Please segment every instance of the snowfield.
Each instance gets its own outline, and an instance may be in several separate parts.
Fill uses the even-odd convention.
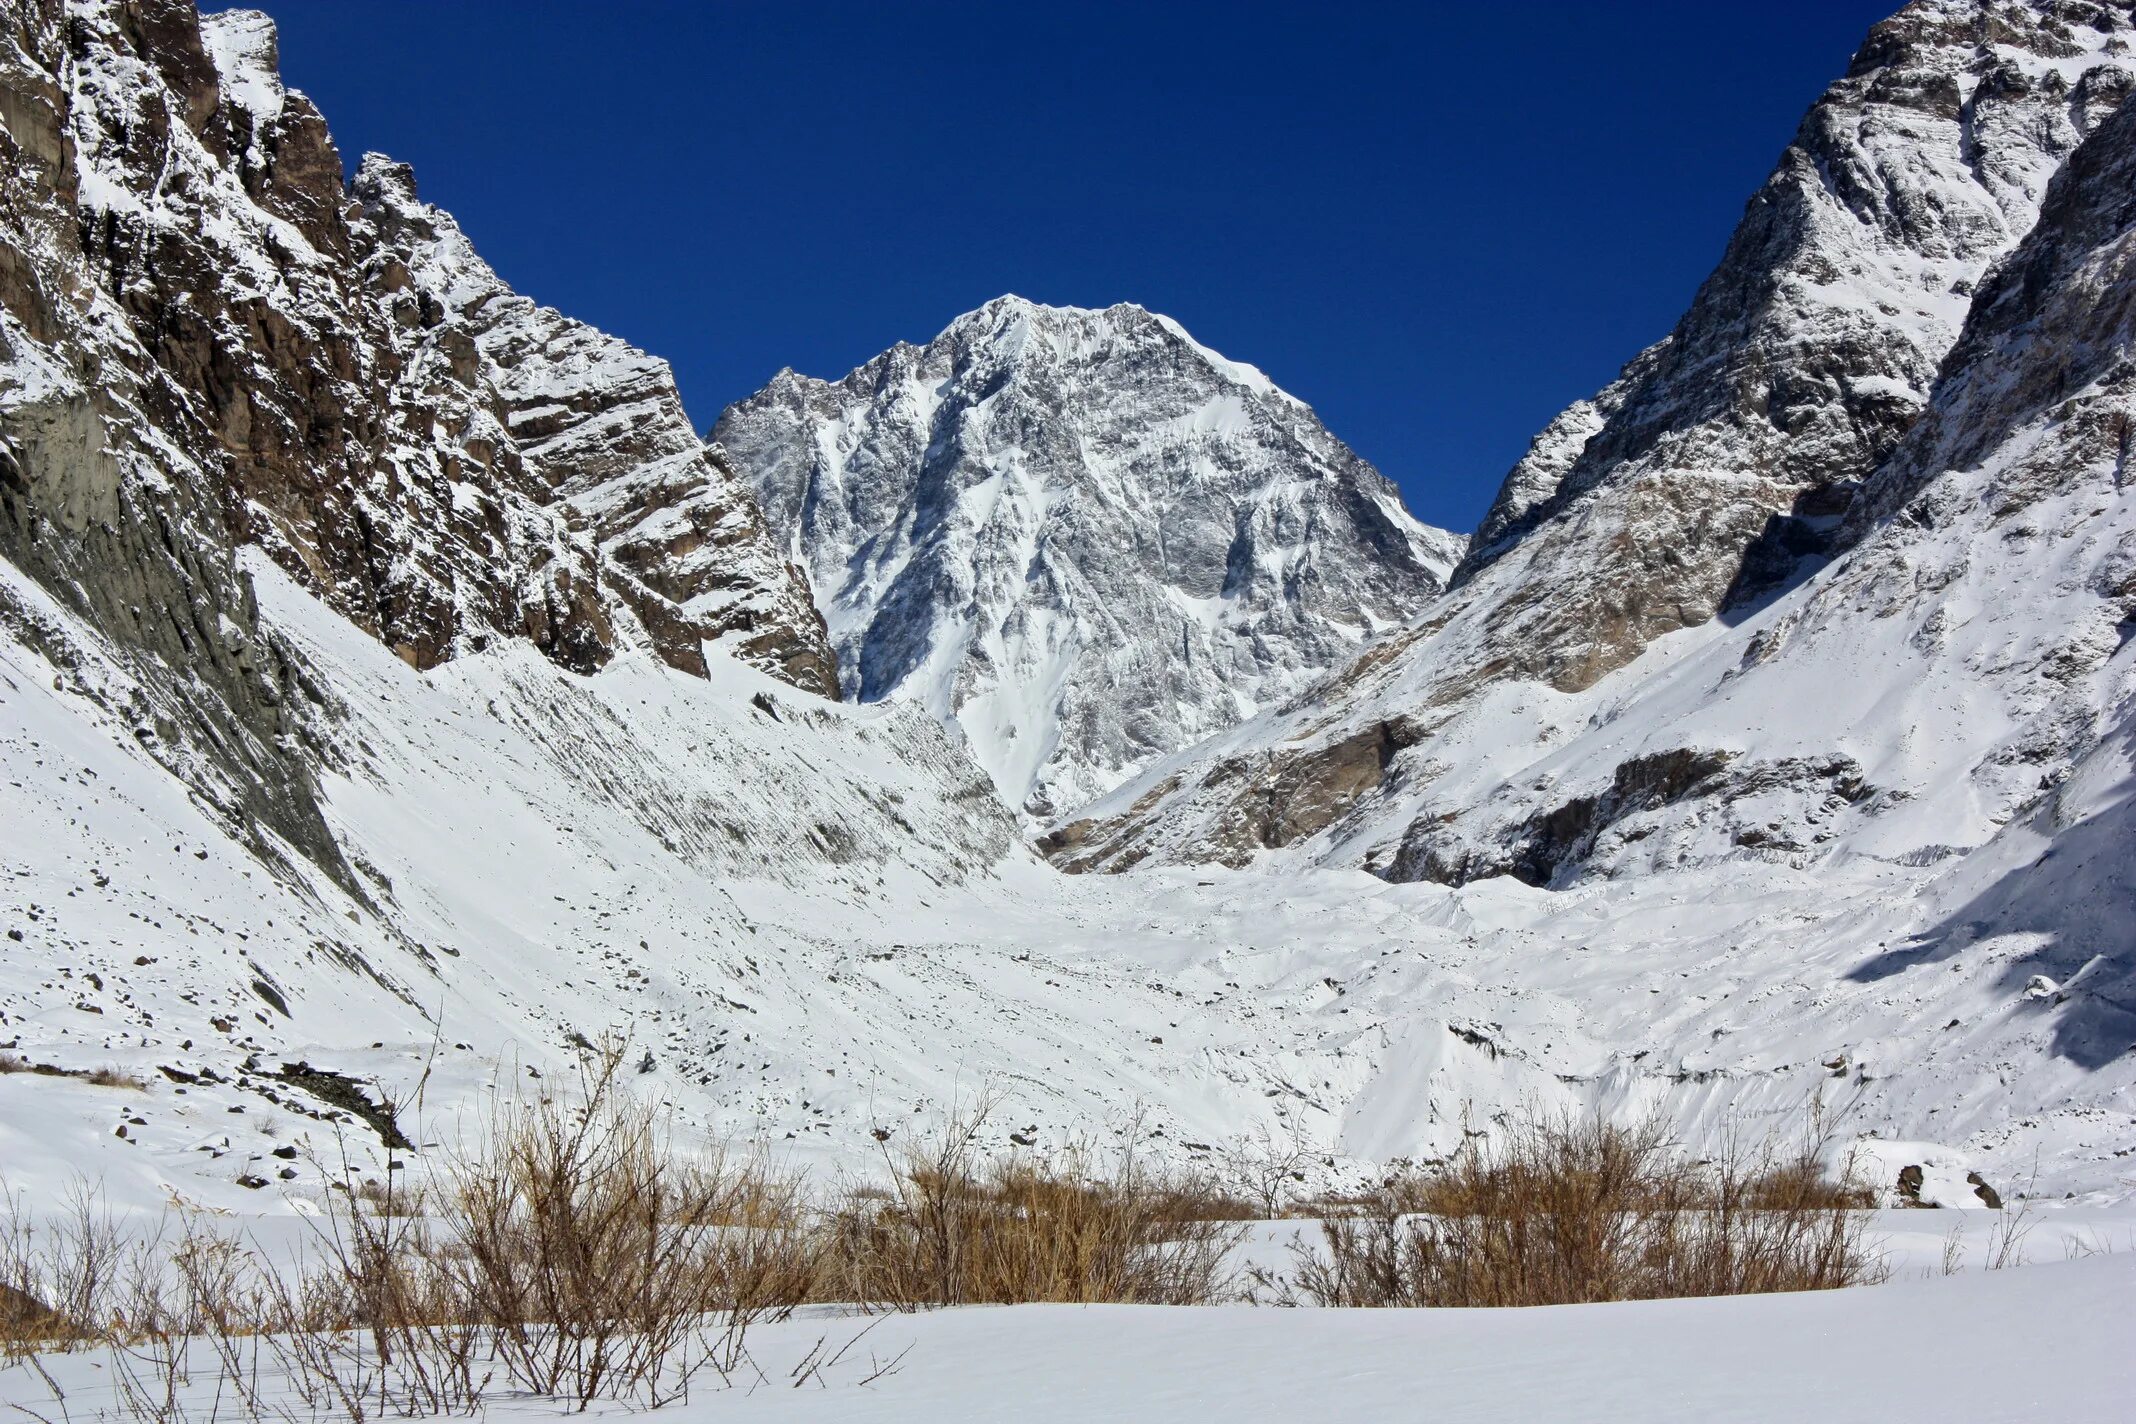
[[[675,1422],[839,1419],[854,1424],[1081,1424],[1101,1420],[1194,1424],[1207,1420],[1480,1421],[1741,1421],[1745,1424],[1887,1424],[1896,1419],[1963,1419],[1984,1424],[2123,1424],[2136,1400],[2136,1353],[2127,1348],[2128,1313],[2136,1306],[2136,1254],[2123,1254],[1831,1292],[1506,1310],[1285,1310],[1249,1307],[1024,1306],[967,1308],[863,1320],[823,1312],[751,1333],[756,1375],[655,1415]],[[72,1419],[92,1419],[113,1393],[94,1355],[50,1358]],[[818,1383],[794,1389],[790,1373],[820,1340],[842,1345],[868,1330]],[[52,1410],[50,1388],[22,1368],[0,1372],[0,1402]],[[554,1402],[495,1397],[482,1416],[499,1421],[559,1417]],[[621,1411],[596,1405],[589,1417],[617,1417]],[[861,1383],[895,1360],[891,1374]]]
[[[1725,875],[1657,873],[1546,892],[1503,876],[1460,887],[1392,884],[1355,870],[1149,869],[1127,876],[1063,876],[1037,862],[950,733],[915,706],[830,704],[717,657],[710,681],[631,657],[582,678],[514,644],[420,675],[256,559],[250,565],[262,608],[334,692],[342,764],[323,775],[329,819],[349,866],[338,879],[296,854],[264,862],[148,756],[130,717],[128,673],[77,626],[64,670],[18,643],[0,644],[0,707],[11,803],[38,809],[0,822],[0,1040],[31,1061],[79,1070],[115,1063],[150,1080],[144,1095],[25,1075],[0,1076],[9,1176],[59,1180],[78,1170],[135,1183],[134,1196],[259,1209],[240,1177],[276,1177],[275,1147],[332,1140],[322,1104],[274,1076],[293,1062],[338,1072],[409,1104],[410,1130],[438,1143],[501,1088],[569,1063],[580,1040],[619,1030],[647,1057],[639,1082],[690,1129],[804,1162],[860,1167],[984,1089],[1003,1100],[997,1128],[1052,1142],[1143,1114],[1153,1147],[1183,1163],[1261,1131],[1324,1154],[1331,1184],[1367,1180],[1393,1159],[1443,1155],[1470,1120],[1527,1107],[1665,1112],[1697,1149],[1744,1132],[1791,1131],[1818,1098],[1842,1134],[1928,1144],[2008,1193],[2126,1195],[2136,1186],[2128,1055],[2100,1065],[2056,1049],[2063,1025],[2096,1011],[2079,979],[2042,993],[1993,955],[1954,956],[1892,975],[1862,972],[1916,929],[1937,870],[1858,858],[1845,873],[1748,862]],[[14,594],[61,628],[68,615],[8,572]],[[63,1095],[79,1110],[40,1122],[27,1105]],[[2097,813],[2113,825],[2127,804],[2114,780]]]
[[[2125,1421],[2136,1398],[2136,1355],[2126,1348],[2127,1311],[2136,1303],[2136,1259],[2122,1257],[1840,1292],[1497,1311],[1284,1311],[1238,1307],[1031,1306],[956,1310],[887,1320],[863,1345],[879,1359],[912,1348],[894,1376],[827,1394],[775,1389],[709,1399],[676,1419],[840,1420],[906,1424],[994,1420],[1039,1424],[1122,1419],[1164,1424],[1211,1420],[1308,1421],[1704,1420],[1768,1424],[1888,1424],[1892,1419],[1949,1417],[1983,1421]],[[810,1345],[827,1327],[811,1320],[764,1332],[766,1366]]]

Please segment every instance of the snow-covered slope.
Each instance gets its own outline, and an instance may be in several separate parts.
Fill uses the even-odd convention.
[[[1402,876],[1459,880],[1508,871],[1541,884],[1593,873],[1781,857],[1816,864],[1848,851],[1931,860],[1980,844],[2058,782],[2119,714],[2125,547],[2118,363],[2129,359],[2112,177],[2129,136],[2113,122],[2132,30],[2125,8],[1922,0],[1875,30],[1849,75],[1818,103],[1683,324],[1601,396],[1558,419],[1513,474],[1452,590],[1413,623],[1289,706],[1144,774],[1051,842],[1068,865],[1117,867],[1147,857],[1241,861],[1274,846]],[[2059,170],[2053,214],[2014,255]],[[1702,808],[1695,844],[1658,832]]]
[[[0,819],[0,1043],[30,1061],[79,1071],[115,1063],[150,1079],[146,1094],[27,1074],[0,1075],[0,1152],[16,1185],[58,1187],[78,1168],[106,1176],[118,1198],[261,1207],[292,1142],[337,1151],[329,1104],[283,1075],[290,1063],[337,1072],[401,1101],[418,1142],[448,1141],[499,1082],[558,1071],[579,1039],[622,1030],[648,1060],[636,1083],[675,1107],[685,1127],[850,1167],[986,1087],[1004,1100],[998,1130],[1050,1139],[1143,1112],[1154,1150],[1187,1160],[1248,1133],[1299,1134],[1352,1182],[1391,1158],[1447,1152],[1469,1122],[1527,1104],[1667,1111],[1694,1143],[1797,1116],[1821,1093],[1845,1132],[1946,1144],[2004,1186],[2128,1194],[2136,1060],[2085,1055],[2114,1008],[2072,972],[2056,992],[2032,992],[2018,942],[1889,961],[1918,912],[1958,926],[1998,878],[1891,866],[1841,881],[1773,861],[1714,878],[1655,873],[1546,892],[1502,876],[1459,887],[1389,883],[1355,871],[1145,871],[1132,876],[1062,876],[1038,863],[953,736],[915,705],[821,702],[723,657],[700,679],[637,655],[581,677],[512,642],[418,673],[253,555],[263,619],[331,694],[340,764],[319,773],[320,803],[353,889],[271,840],[263,851],[158,764],[136,734],[129,666],[10,568],[0,574],[46,627],[41,650],[0,638],[0,747],[12,815]]]
[[[1075,809],[1137,768],[1294,693],[1380,631],[1405,621],[1442,586],[1463,541],[1415,522],[1388,482],[1257,370],[1208,351],[1171,320],[1128,304],[1101,311],[1049,307],[1006,296],[958,319],[923,348],[902,343],[833,384],[783,371],[767,388],[723,413],[713,438],[754,485],[768,517],[809,570],[852,698],[910,698],[961,726],[1007,802],[1040,819]]]

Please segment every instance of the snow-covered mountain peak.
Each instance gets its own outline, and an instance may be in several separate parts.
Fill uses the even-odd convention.
[[[1259,371],[1200,345],[1176,322],[1127,302],[1100,310],[1047,306],[1008,294],[956,319],[925,346],[898,344],[835,383],[785,374],[722,415],[712,438],[754,486],[769,521],[808,570],[853,698],[914,698],[962,727],[1007,802],[1041,819],[1084,804],[1142,765],[1297,692],[1372,636],[1405,621],[1439,589],[1465,542],[1412,519],[1390,483]]]
[[[935,340],[991,344],[1010,363],[1034,357],[1053,360],[1098,359],[1122,348],[1150,340],[1178,345],[1222,381],[1305,410],[1305,404],[1282,390],[1255,365],[1231,360],[1195,339],[1179,321],[1130,301],[1103,308],[1051,305],[1007,293],[952,321]],[[924,349],[900,342],[895,349],[918,351]]]

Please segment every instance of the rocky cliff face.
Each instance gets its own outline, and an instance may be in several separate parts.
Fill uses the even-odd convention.
[[[1683,322],[1602,393],[1554,421],[1509,479],[1444,598],[1300,704],[1144,778],[1057,841],[1065,864],[1119,866],[1149,855],[1240,861],[1280,844],[1410,877],[1458,880],[1508,872],[1546,884],[1653,856],[1825,855],[1841,838],[1835,826],[1940,790],[1964,766],[1966,806],[1926,855],[1981,842],[2072,763],[2089,733],[2064,736],[2025,779],[1995,739],[2010,729],[1943,707],[1908,729],[1881,713],[1847,725],[1840,709],[1856,689],[1881,689],[1895,707],[1941,676],[1913,660],[1922,649],[1975,662],[1972,671],[2016,725],[2040,712],[2022,669],[2038,661],[2095,671],[2090,632],[2071,644],[2037,600],[2075,573],[2030,563],[2018,543],[1978,592],[2009,610],[2036,609],[2020,654],[1954,653],[1937,640],[1973,613],[1949,608],[1917,649],[1880,667],[1848,661],[1876,640],[1833,623],[1832,664],[1757,707],[1737,674],[1696,694],[1683,690],[1685,649],[1727,644],[1742,667],[1764,665],[1777,643],[1748,644],[1777,597],[1840,551],[1886,531],[1911,490],[1959,490],[2021,441],[2019,414],[1953,416],[1962,391],[2011,390],[2001,363],[2098,346],[2091,322],[2064,308],[2023,333],[1994,327],[2019,265],[2032,271],[2062,219],[2033,228],[2052,185],[2061,206],[2122,139],[2105,125],[2130,87],[2128,6],[1923,0],[1875,29],[1845,76],[1814,107]],[[1657,830],[1730,803],[1742,821],[1697,852]],[[1938,593],[1907,576],[1877,602],[1933,622]],[[1695,702],[1718,719],[1701,733],[1656,731]],[[1392,747],[1371,775],[1357,773],[1339,752],[1366,744]],[[1838,599],[1814,579],[1789,600]],[[2026,289],[2077,291],[2057,276]],[[1881,761],[1894,738],[1913,749]]]
[[[1507,736],[1484,748],[1485,774],[1451,778],[1405,809],[1390,874],[1456,883],[1505,874],[1548,887],[1685,870],[1708,877],[1761,861],[1814,871],[1823,894],[1869,885],[1904,909],[1848,976],[1918,1004],[1952,973],[1993,973],[2004,996],[2035,992],[2031,1045],[2090,1071],[2127,1060],[2136,1031],[2136,940],[2130,914],[2136,793],[2136,503],[2129,451],[2136,426],[2136,105],[2100,119],[2051,181],[2032,232],[1985,280],[1924,413],[1867,482],[1835,539],[1844,551],[1796,588],[1730,627],[1720,623],[1636,661],[1584,703],[1537,710],[1542,753],[1514,753]]]
[[[499,478],[593,544],[612,600],[628,607],[663,660],[686,671],[703,672],[702,644],[716,643],[797,686],[835,698],[837,675],[802,574],[778,555],[748,489],[696,436],[665,362],[511,291],[478,256],[450,216],[418,201],[409,168],[367,156],[352,186],[370,288],[384,295],[409,368],[427,374],[426,394],[449,405],[470,385],[480,397],[459,434],[461,450],[483,466],[475,485]]]
[[[527,638],[563,667],[585,672],[634,647],[696,672],[711,640],[806,688],[834,694],[836,674],[803,586],[764,538],[748,491],[700,451],[663,364],[511,293],[471,252],[449,218],[416,202],[407,170],[369,160],[352,194],[320,113],[278,80],[272,23],[253,11],[200,17],[185,0],[35,0],[8,8],[0,75],[8,164],[0,185],[4,366],[0,366],[0,434],[9,450],[3,552],[123,644],[149,650],[189,678],[212,677],[215,756],[288,764],[277,800],[303,802],[301,760],[272,748],[286,734],[291,672],[252,625],[231,550],[252,544],[418,669],[506,638]]]
[[[1502,613],[1493,623],[1500,640],[1525,647],[1520,670],[1566,690],[1578,688],[1631,659],[1654,637],[1701,621],[1782,579],[1798,557],[1816,552],[1859,486],[1913,423],[1987,268],[2031,228],[2047,180],[2080,139],[2127,94],[2128,6],[1921,0],[1875,28],[1844,76],[1814,105],[1680,324],[1599,396],[1568,411],[1571,426],[1517,466],[1481,526],[1456,580],[1466,582],[1517,546],[1539,537],[1529,566],[1580,565],[1589,577],[1540,609]]]
[[[1045,307],[1008,296],[959,319],[925,347],[899,345],[834,384],[789,373],[722,415],[713,438],[754,485],[769,519],[809,568],[851,697],[916,699],[961,726],[1007,802],[1040,819],[1080,805],[1144,764],[1291,695],[1432,598],[1460,553],[1461,540],[1412,520],[1389,483],[1258,371],[1207,351],[1170,320],[1127,304],[1102,311]]]

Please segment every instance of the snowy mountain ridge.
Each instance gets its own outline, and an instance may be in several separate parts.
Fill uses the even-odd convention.
[[[1625,758],[1540,777],[1565,740],[1605,727],[1650,729],[1661,705],[1640,700],[1677,649],[1740,636],[1770,602],[1890,518],[1894,472],[1907,468],[1906,486],[1973,484],[1989,451],[1976,447],[1923,469],[1918,442],[1933,392],[1969,384],[1961,363],[1986,359],[1959,336],[1987,302],[2034,298],[1995,281],[2034,226],[2054,178],[2093,134],[2103,152],[2119,140],[2105,128],[2131,86],[2129,6],[1922,0],[1875,28],[1847,74],[1815,104],[1676,331],[1635,357],[1613,385],[1558,417],[1513,470],[1446,595],[1303,701],[1149,769],[1053,839],[1063,864],[1115,868],[1149,858],[1239,863],[1268,850],[1434,878],[1505,872],[1509,859],[1429,850],[1565,780],[1576,799],[1602,795]],[[1812,759],[1788,774],[1812,802],[1831,793],[1816,765],[1861,754],[1812,729],[1797,749]],[[1957,672],[2021,703],[2035,700],[2021,667],[1983,659]],[[2018,574],[2034,548],[2012,545],[2003,569],[2010,607],[2037,606],[2057,581],[2027,585]],[[1906,674],[1861,667],[1820,696],[1871,686],[1904,693]],[[1768,848],[1745,842],[1735,856],[1807,845],[1791,812]],[[1929,724],[1973,745],[1988,729],[1947,711]],[[2045,332],[2027,349],[2060,360],[2061,331]],[[1686,787],[1666,778],[1638,796],[1677,801]],[[1554,882],[1561,862],[1554,853],[1522,873]],[[1727,792],[1727,779],[1694,779],[1712,798]],[[1798,723],[1775,707],[1764,730]],[[1954,491],[1938,507],[1969,520]],[[2034,629],[2047,640],[2055,625],[2043,608]],[[2007,793],[1992,825],[2017,812]],[[2069,735],[2053,765],[2084,744]]]
[[[1128,303],[1099,310],[1044,306],[1010,295],[960,317],[924,347],[901,343],[834,384],[783,371],[761,392],[723,412],[712,439],[751,481],[768,518],[810,573],[851,697],[909,697],[962,728],[1008,803],[1039,819],[1081,805],[1153,757],[1182,747],[1300,689],[1377,633],[1402,623],[1444,584],[1463,541],[1415,522],[1390,484],[1256,368],[1219,356],[1169,319]]]

